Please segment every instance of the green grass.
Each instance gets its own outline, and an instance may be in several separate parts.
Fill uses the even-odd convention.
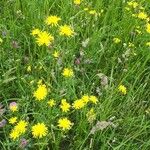
[[[14,125],[7,124],[2,128],[0,128],[0,150],[14,150],[19,149],[20,138],[24,138],[28,140],[27,149],[47,150],[51,149],[70,150],[106,150],[110,149],[119,150],[150,150],[150,104],[149,100],[150,96],[150,48],[145,44],[150,41],[150,33],[146,33],[146,21],[132,16],[132,14],[136,14],[141,10],[137,9],[128,11],[124,8],[127,7],[127,1],[117,0],[109,0],[83,1],[80,6],[75,6],[71,0],[0,0],[0,37],[3,41],[0,45],[0,101],[6,109],[5,113],[0,117],[0,121],[5,118],[7,120],[13,116],[29,121],[26,133],[16,140],[9,139],[9,134]],[[97,96],[99,101],[96,105],[90,104],[79,110],[72,109],[66,113],[62,112],[59,107],[61,99],[65,98],[71,104],[77,99],[85,94]],[[58,32],[58,26],[56,29],[48,27],[44,22],[45,18],[50,15],[56,15],[62,18],[61,24],[67,24],[72,26],[76,34],[72,37],[61,37]],[[54,35],[55,40],[51,48],[44,46],[38,46],[30,32],[35,28],[44,29]],[[40,102],[35,100],[33,93],[37,87],[37,83],[40,78],[44,82],[49,90],[48,95],[45,100]],[[48,135],[40,139],[33,138],[31,131],[32,126],[39,122],[44,122],[48,129]],[[117,127],[109,126],[101,131],[99,130],[94,134],[90,134],[91,129],[99,121],[107,121],[114,116],[112,121]],[[66,132],[62,132],[57,125],[58,119],[62,117],[68,117],[74,124],[70,130]],[[62,69],[69,66],[73,69],[75,76],[68,79],[62,76]],[[96,114],[96,119],[91,123],[88,122],[86,115],[92,106]],[[149,9],[150,2],[145,0],[139,0],[138,3],[145,8],[144,12],[150,16]],[[9,110],[9,102],[16,101],[19,106],[19,111],[14,113]],[[83,11],[86,6],[100,13],[103,8],[104,12],[100,16],[90,15],[87,11]],[[101,78],[97,75],[103,73],[108,79],[108,83],[107,88],[101,85]],[[46,103],[50,98],[55,98],[57,105],[53,108],[49,108]],[[127,89],[127,94],[123,95],[118,90],[119,84],[123,84]],[[59,50],[61,54],[59,58],[55,59],[52,55],[55,50]],[[112,41],[114,37],[120,38],[121,42],[117,44]],[[85,48],[82,46],[82,42],[89,38],[89,42]],[[81,58],[79,66],[74,63],[77,58]],[[138,25],[142,34],[138,34],[135,30]],[[29,65],[33,68],[31,72],[26,72]],[[129,42],[133,43],[134,47],[129,48]],[[18,43],[16,47],[15,46],[14,42]],[[34,83],[30,84],[33,79]]]

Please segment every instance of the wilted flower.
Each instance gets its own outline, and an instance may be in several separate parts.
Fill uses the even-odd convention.
[[[96,113],[94,112],[94,108],[92,108],[87,112],[86,116],[88,120],[89,123],[92,123],[96,118]]]
[[[20,141],[19,147],[23,149],[27,146],[28,142],[25,138],[22,138]]]
[[[97,133],[97,131],[101,130],[101,131],[110,126],[115,127],[113,128],[118,127],[116,125],[109,121],[98,121],[95,126],[94,125],[90,132],[90,134],[95,134],[96,131]]]
[[[3,108],[3,106],[0,102],[0,116],[4,114],[6,110],[7,109]]]
[[[20,48],[20,47],[17,41],[12,41],[12,47],[16,49],[19,48]]]
[[[6,119],[2,119],[4,120],[0,121],[0,128],[5,126],[7,122]]]
[[[18,104],[15,102],[11,102],[9,105],[9,109],[14,112],[18,110]]]

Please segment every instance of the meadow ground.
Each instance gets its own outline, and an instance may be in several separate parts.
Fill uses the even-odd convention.
[[[150,10],[150,0],[144,0],[131,1],[123,0],[81,0],[40,0],[0,0],[0,150],[15,150],[19,149],[34,150],[138,150],[150,150]]]

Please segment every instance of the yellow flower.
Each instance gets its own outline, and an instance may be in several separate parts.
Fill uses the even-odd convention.
[[[89,96],[88,95],[84,95],[84,97],[83,95],[81,99],[83,100],[84,103],[85,101],[86,105],[89,101]]]
[[[137,2],[133,2],[132,6],[134,7],[132,8],[136,8],[139,4]]]
[[[55,103],[54,99],[51,99],[47,102],[50,107],[52,107],[56,105],[56,101]]]
[[[11,117],[9,120],[10,125],[11,124],[15,124],[17,121],[17,117]]]
[[[58,58],[60,54],[58,51],[54,51],[53,56],[56,58]]]
[[[32,134],[34,138],[41,138],[47,135],[48,131],[48,129],[45,125],[44,123],[37,123],[36,125],[32,126]]]
[[[61,20],[61,18],[56,16],[50,16],[46,18],[45,22],[47,25],[56,26],[57,26],[59,21]]]
[[[61,35],[67,36],[70,37],[68,36],[73,36],[74,32],[73,30],[70,26],[66,25],[62,26],[60,26],[59,31],[60,36]]]
[[[72,77],[74,75],[73,70],[68,68],[64,68],[62,75],[65,77]]]
[[[148,42],[147,41],[146,46],[150,46],[150,42]]]
[[[33,94],[33,95],[36,99],[40,101],[41,100],[45,99],[48,93],[48,91],[45,84],[41,84],[40,86],[39,84],[37,89]]]
[[[14,128],[14,129],[20,133],[21,134],[25,133],[27,125],[27,122],[23,120],[20,120]]]
[[[90,96],[89,98],[92,103],[97,104],[98,100],[96,96]]]
[[[96,13],[97,15],[96,10],[91,10],[90,9],[89,14],[94,15],[96,15]]]
[[[139,17],[137,18],[143,19],[147,19],[147,17],[148,17],[146,13],[142,12],[140,12],[137,16]]]
[[[118,88],[118,89],[122,94],[126,95],[127,91],[126,87],[124,85],[120,85]]]
[[[25,133],[27,125],[27,121],[26,123],[24,120],[20,120],[22,121],[19,121],[15,127],[13,127],[15,128],[11,130],[10,134],[10,138],[12,138],[14,140],[20,136]]]
[[[150,26],[149,22],[146,26],[146,30],[149,34],[150,32]]]
[[[73,104],[72,104],[74,109],[80,109],[84,107],[85,106],[85,102],[81,99],[77,99],[79,100],[75,100]]]
[[[118,44],[119,43],[122,41],[118,38],[113,38],[114,43]]]
[[[31,33],[31,35],[36,36],[34,35],[38,35],[42,32],[38,29],[33,29]]]
[[[27,68],[27,72],[31,72],[31,66],[28,66]]]
[[[66,99],[62,99],[61,102],[60,108],[61,108],[63,112],[68,112],[71,106],[70,104],[66,102]]]
[[[134,8],[136,8],[139,4],[138,3],[134,1],[129,1],[131,2],[127,2],[128,5]]]
[[[73,124],[74,123],[70,123],[72,122],[66,118],[61,118],[63,119],[59,119],[58,122],[58,127],[61,128],[63,129],[61,130],[67,130],[71,129],[71,128]]]
[[[36,39],[37,41],[35,42],[37,42],[39,46],[44,45],[48,46],[54,41],[54,37],[50,34],[45,31],[44,31],[40,33]]]
[[[74,4],[79,5],[81,4],[81,0],[74,0]]]
[[[15,140],[16,139],[20,136],[19,132],[13,129],[10,133],[10,135],[9,135],[11,139]]]

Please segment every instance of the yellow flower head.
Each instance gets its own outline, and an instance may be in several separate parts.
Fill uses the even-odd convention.
[[[89,97],[90,101],[95,104],[97,104],[98,100],[97,97],[92,95],[92,96]]]
[[[37,42],[39,46],[45,45],[48,46],[54,41],[54,37],[50,34],[45,31],[41,32],[40,33],[36,39],[37,41],[35,42]]]
[[[62,75],[65,77],[72,77],[74,75],[73,70],[68,68],[64,68]]]
[[[33,29],[31,33],[31,35],[36,36],[40,34],[42,32],[38,29]]]
[[[10,138],[12,138],[14,140],[19,137],[23,134],[25,133],[27,125],[27,122],[23,120],[19,121],[15,127],[14,127],[10,133]]]
[[[40,86],[39,84],[37,89],[33,94],[33,95],[36,99],[40,101],[41,100],[45,99],[48,93],[48,91],[45,84],[40,84]]]
[[[150,26],[149,22],[146,26],[146,30],[149,34],[150,32]]]
[[[113,38],[114,43],[118,44],[119,43],[122,41],[118,38]]]
[[[124,85],[120,85],[118,88],[118,89],[122,94],[126,95],[127,91],[126,87]]]
[[[72,122],[66,118],[62,118],[58,120],[58,127],[62,129],[63,130],[67,130],[71,129],[71,128],[73,124],[74,123],[70,123]]]
[[[14,128],[14,129],[20,133],[21,134],[25,133],[27,125],[27,122],[23,120],[20,120]]]
[[[83,99],[77,99],[79,100],[75,100],[73,104],[72,104],[74,109],[80,109],[84,107],[85,105],[85,103]]]
[[[70,104],[66,102],[66,99],[62,99],[61,102],[60,108],[61,108],[63,112],[68,112],[71,106]]]
[[[148,16],[147,15],[146,13],[142,12],[141,12],[137,15],[139,19],[141,19],[146,20]]]
[[[56,103],[54,99],[51,99],[47,102],[50,107],[52,107],[56,105]]]
[[[44,123],[39,123],[35,125],[32,127],[32,134],[34,138],[41,138],[46,136],[48,132],[48,128],[46,127]]]
[[[59,51],[54,51],[54,53],[52,55],[56,58],[58,58],[60,54]]]
[[[131,2],[127,2],[128,5],[134,8],[138,7],[140,5],[138,3],[134,1],[129,1]]]
[[[59,21],[61,20],[61,18],[56,16],[50,16],[46,18],[45,22],[47,25],[56,26],[57,26]]]
[[[60,35],[69,36],[67,37],[72,36],[74,35],[74,31],[73,30],[70,26],[66,25],[62,26],[60,26],[59,33]]]
[[[17,121],[17,117],[11,117],[9,120],[10,125],[11,124],[15,124]]]
[[[74,4],[79,5],[81,4],[81,0],[74,0]]]
[[[10,133],[9,135],[11,139],[16,140],[20,135],[20,133],[16,130],[13,129]]]
[[[89,96],[87,95],[83,95],[81,99],[83,100],[84,103],[85,101],[86,105],[89,101]]]

